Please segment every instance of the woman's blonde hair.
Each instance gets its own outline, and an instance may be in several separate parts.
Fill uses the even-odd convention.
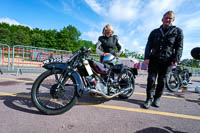
[[[114,33],[114,32],[113,28],[111,24],[106,24],[108,25],[105,25],[102,32],[103,36],[105,36],[105,34],[106,30],[110,29],[112,32],[112,36]]]

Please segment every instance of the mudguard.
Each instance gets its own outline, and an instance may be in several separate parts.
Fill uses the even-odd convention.
[[[136,68],[123,67],[122,70],[127,70],[127,69],[131,71],[136,78],[136,75],[138,75],[138,72]]]
[[[82,96],[83,92],[83,89],[84,87],[82,79],[79,73],[75,71],[74,72],[73,70],[72,75],[74,78],[77,85],[77,92],[79,97]]]
[[[77,87],[77,93],[79,97],[82,96],[83,92],[83,89],[84,87],[82,79],[80,75],[77,71],[74,71],[73,67],[70,65],[65,63],[57,62],[53,62],[51,63],[45,64],[42,66],[46,69],[51,70],[55,69],[56,71],[56,69],[68,71],[68,74],[71,74],[75,80]]]
[[[57,69],[62,70],[65,68],[65,64],[66,65],[70,66],[68,64],[59,62],[51,62],[53,63],[44,64],[42,67],[49,70],[53,69]],[[66,68],[67,68],[67,67],[66,66]]]

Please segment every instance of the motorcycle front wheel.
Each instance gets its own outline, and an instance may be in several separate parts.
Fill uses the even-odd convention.
[[[65,78],[62,84],[59,83],[58,80],[61,75],[62,75],[62,71],[61,70],[57,70],[54,72],[50,70],[48,70],[40,75],[35,81],[33,84],[31,92],[31,95],[32,101],[36,108],[42,112],[42,113],[50,115],[55,115],[63,113],[67,111],[73,107],[77,100],[77,94],[75,82],[74,78],[70,76]]]
[[[122,72],[120,74],[118,78],[118,82],[119,82],[120,89],[131,88],[130,90],[123,93],[124,94],[119,95],[119,98],[123,99],[127,99],[128,98],[133,94],[135,87],[135,81],[133,73],[128,69],[126,70],[125,70]]]
[[[174,92],[175,92],[180,88],[181,84],[181,82],[178,76],[179,75],[174,74],[176,73],[171,72],[170,71],[166,77],[166,87],[169,91]]]

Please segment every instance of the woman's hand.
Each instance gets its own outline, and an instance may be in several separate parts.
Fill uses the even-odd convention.
[[[106,53],[102,54],[102,56],[105,56],[111,54],[109,53]]]

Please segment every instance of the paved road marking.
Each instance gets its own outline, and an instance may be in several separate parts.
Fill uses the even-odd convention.
[[[13,81],[20,82],[33,83],[33,81],[25,80],[21,80],[10,78],[2,78],[1,76],[0,80],[8,80]]]
[[[162,95],[162,97],[166,98],[177,99],[185,100],[196,101],[200,101],[200,99],[194,99],[181,97],[171,96]],[[147,95],[144,93],[135,92],[132,94],[141,95]]]
[[[119,110],[128,111],[143,113],[158,115],[167,116],[182,118],[189,119],[200,120],[200,116],[196,116],[188,115],[180,114],[165,112],[156,111],[152,110],[132,108],[124,107],[117,106],[107,105],[97,104],[99,105],[87,103],[77,103],[83,105],[88,105],[96,107],[111,109]]]
[[[185,100],[196,101],[200,101],[200,99],[194,99],[186,98],[182,97],[184,98],[173,96],[169,96],[163,95],[162,97],[166,98],[179,99]],[[0,78],[0,80],[8,80],[20,82],[33,83],[33,81],[23,80],[19,80],[11,78]],[[134,92],[134,95],[147,95],[144,93]]]
[[[178,114],[174,113],[164,112],[157,111],[144,109],[130,108],[126,107],[114,106],[110,105],[96,104],[87,103],[81,102],[79,102],[76,104],[87,105],[95,107],[103,108],[112,109],[125,111],[129,111],[142,113],[151,114],[157,115],[168,116],[174,117],[181,118],[189,119],[200,120],[200,116],[194,116],[190,115]],[[1,92],[0,91],[0,95],[9,96],[14,96],[24,98],[31,98],[31,96],[27,95],[16,94]]]
[[[24,98],[31,98],[31,96],[30,95],[26,95],[16,94],[10,93],[0,92],[0,95],[7,96],[14,96]]]

